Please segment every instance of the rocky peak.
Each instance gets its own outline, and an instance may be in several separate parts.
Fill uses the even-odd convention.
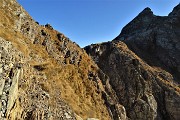
[[[174,10],[168,15],[170,16],[158,16],[152,15],[152,13],[149,8],[147,8],[141,13],[132,21],[123,28],[121,33],[120,34],[115,40],[116,41],[124,41],[132,51],[145,60],[148,64],[156,66],[161,67],[174,75],[174,80],[175,78],[177,82],[180,77],[180,72],[179,68],[180,64],[180,56],[179,52],[180,48],[180,43],[179,39],[180,35],[179,29],[180,31],[180,17],[178,17],[180,12],[180,4],[174,8]],[[151,15],[146,15],[142,13],[148,13]]]
[[[153,22],[155,18],[154,14],[153,13],[149,7],[146,8],[139,14],[130,22],[122,29],[121,34],[122,35],[123,33],[126,37],[126,33],[130,33],[135,34],[138,32],[139,32],[143,29],[148,28],[151,23],[153,23]],[[125,39],[124,37],[123,39]]]
[[[180,3],[175,7],[174,7],[173,11],[167,16],[179,16],[180,14]]]
[[[147,7],[141,12],[140,12],[138,16],[152,16],[153,14],[152,10],[148,7]]]

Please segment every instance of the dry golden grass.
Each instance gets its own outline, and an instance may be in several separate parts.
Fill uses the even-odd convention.
[[[18,32],[14,32],[7,29],[1,29],[0,32],[0,36],[13,43],[14,46],[26,56],[27,60],[26,62],[32,67],[36,65],[43,65],[45,64],[46,69],[42,71],[41,72],[47,76],[47,78],[46,82],[40,79],[40,84],[43,90],[49,93],[51,97],[50,103],[49,103],[51,107],[56,107],[56,103],[59,98],[63,98],[64,99],[66,103],[68,103],[75,112],[78,115],[85,119],[89,117],[100,118],[98,119],[106,120],[110,119],[107,110],[106,106],[105,106],[101,97],[101,94],[97,94],[97,89],[94,82],[89,80],[87,74],[88,76],[88,71],[90,71],[97,72],[98,68],[97,67],[88,55],[83,52],[80,48],[76,48],[76,46],[72,43],[68,44],[70,45],[68,46],[78,50],[82,56],[82,60],[79,66],[67,64],[68,65],[60,65],[56,60],[49,56],[46,50],[43,46],[37,44],[37,45],[32,44],[32,42],[26,37],[20,33]],[[33,73],[30,69],[29,73],[26,73],[26,84],[22,85],[20,89],[20,91],[24,91],[28,90],[31,81],[28,81],[29,77],[27,76]],[[51,31],[47,33],[54,37],[56,35],[57,31],[53,31],[51,35]],[[38,61],[37,57],[43,59],[43,63]],[[56,93],[61,93],[58,98],[58,94]],[[52,40],[57,40],[56,36],[54,39]],[[27,59],[30,58],[32,59]]]
[[[43,71],[42,71],[47,77],[47,81],[45,82],[40,80],[40,84],[43,90],[49,93],[51,97],[51,99],[49,105],[52,107],[56,107],[57,101],[57,99],[61,98],[67,103],[68,103],[75,112],[76,114],[80,116],[84,119],[91,117],[98,118],[102,120],[106,120],[110,119],[107,110],[106,106],[105,106],[101,97],[101,94],[97,94],[96,86],[95,86],[93,81],[89,81],[88,78],[88,70],[90,70],[91,66],[96,66],[92,64],[94,64],[87,55],[83,55],[83,59],[79,67],[74,65],[68,65],[62,66],[57,63],[53,58],[49,57],[49,56],[46,51],[45,48],[39,45],[35,45],[30,42],[28,42],[29,40],[21,34],[19,33],[14,33],[7,30],[5,30],[1,31],[2,29],[0,31],[0,36],[13,43],[13,45],[27,57],[31,57],[31,59],[26,62],[32,66],[36,65],[47,64],[47,68]],[[28,90],[30,84],[28,80],[30,78],[27,78],[27,81],[25,85],[20,87],[20,92]],[[36,56],[43,59],[44,61],[45,62],[41,63],[34,57],[33,57],[31,53]],[[58,92],[62,94],[59,94],[59,98],[57,94]],[[94,68],[93,68],[92,70],[98,70]],[[26,74],[31,74],[31,71],[30,73]]]
[[[92,64],[82,63],[83,64],[82,66],[78,68],[77,66],[72,65],[68,65],[61,67],[57,67],[50,68],[47,70],[45,72],[48,77],[49,83],[48,85],[54,87],[52,88],[59,89],[61,92],[61,97],[72,107],[76,114],[80,116],[85,119],[89,117],[92,117],[106,120],[110,119],[105,106],[104,105],[101,96],[101,94],[98,94],[95,92],[97,88],[94,86],[94,82],[87,79],[87,74],[88,70],[86,69]],[[87,66],[87,68],[84,67],[84,64],[88,65]],[[51,90],[52,94],[56,95],[56,93],[52,93],[54,92]],[[49,86],[46,86],[46,90],[48,87]],[[53,85],[56,84],[55,86]]]

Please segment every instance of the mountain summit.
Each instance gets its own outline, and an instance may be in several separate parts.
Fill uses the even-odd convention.
[[[180,15],[179,17],[180,11],[180,5],[177,5],[169,15],[161,17],[162,16],[156,16],[152,14],[147,14],[151,11],[146,9],[141,13],[133,20],[123,28],[121,33],[120,34],[116,39],[115,37],[115,41],[122,41],[126,43],[131,50],[144,60],[150,65],[153,66],[160,67],[169,72],[173,75],[175,81],[179,83],[180,75],[180,39],[179,41],[180,35]],[[146,14],[142,15],[144,13],[148,13]]]

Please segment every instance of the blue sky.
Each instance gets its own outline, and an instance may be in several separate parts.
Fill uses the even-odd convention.
[[[50,23],[55,29],[62,33],[63,33],[73,41],[77,43],[82,47],[94,43],[98,43],[112,40],[114,38],[120,33],[122,28],[142,11],[145,7],[150,7],[154,14],[164,16],[171,12],[174,7],[179,4],[180,0],[17,0],[33,18],[41,24],[45,25],[46,23]]]

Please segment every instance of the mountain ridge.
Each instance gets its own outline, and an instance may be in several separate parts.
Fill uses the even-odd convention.
[[[20,5],[14,0],[11,1],[7,0],[3,0],[0,4],[0,12],[4,15],[0,19],[1,26],[0,35],[2,38],[2,43],[7,41],[14,47],[10,49],[15,49],[21,53],[20,57],[15,53],[10,54],[15,61],[15,64],[10,58],[9,62],[2,63],[1,68],[2,66],[1,82],[6,84],[6,79],[12,79],[17,76],[16,71],[12,70],[18,68],[16,64],[20,65],[21,71],[24,71],[22,75],[18,78],[18,82],[16,82],[16,86],[18,86],[18,92],[12,96],[8,94],[14,94],[10,91],[3,92],[6,87],[9,89],[15,87],[9,85],[5,86],[2,83],[1,90],[2,88],[1,95],[2,95],[1,99],[4,103],[1,103],[1,118],[4,119],[53,119],[76,119],[75,115],[81,117],[84,119],[93,118],[93,117],[101,119],[110,118],[110,116],[101,95],[103,86],[100,89],[95,86],[101,84],[91,80],[100,78],[92,73],[98,73],[98,68],[88,56],[77,44],[72,42],[62,34],[52,29],[49,25],[43,26],[38,25]],[[9,47],[7,43],[1,48],[1,53],[6,56],[1,57],[1,61],[7,61],[9,52],[4,50]],[[9,109],[7,106],[10,102],[15,107]],[[11,61],[12,61],[13,67],[5,69],[7,68],[4,66],[9,66]],[[11,102],[10,98],[15,98]],[[16,56],[20,59],[20,60],[16,59]],[[102,106],[97,108],[94,106]],[[91,77],[88,76],[91,72]],[[103,77],[103,73],[100,73]],[[112,91],[109,91],[108,95]]]

